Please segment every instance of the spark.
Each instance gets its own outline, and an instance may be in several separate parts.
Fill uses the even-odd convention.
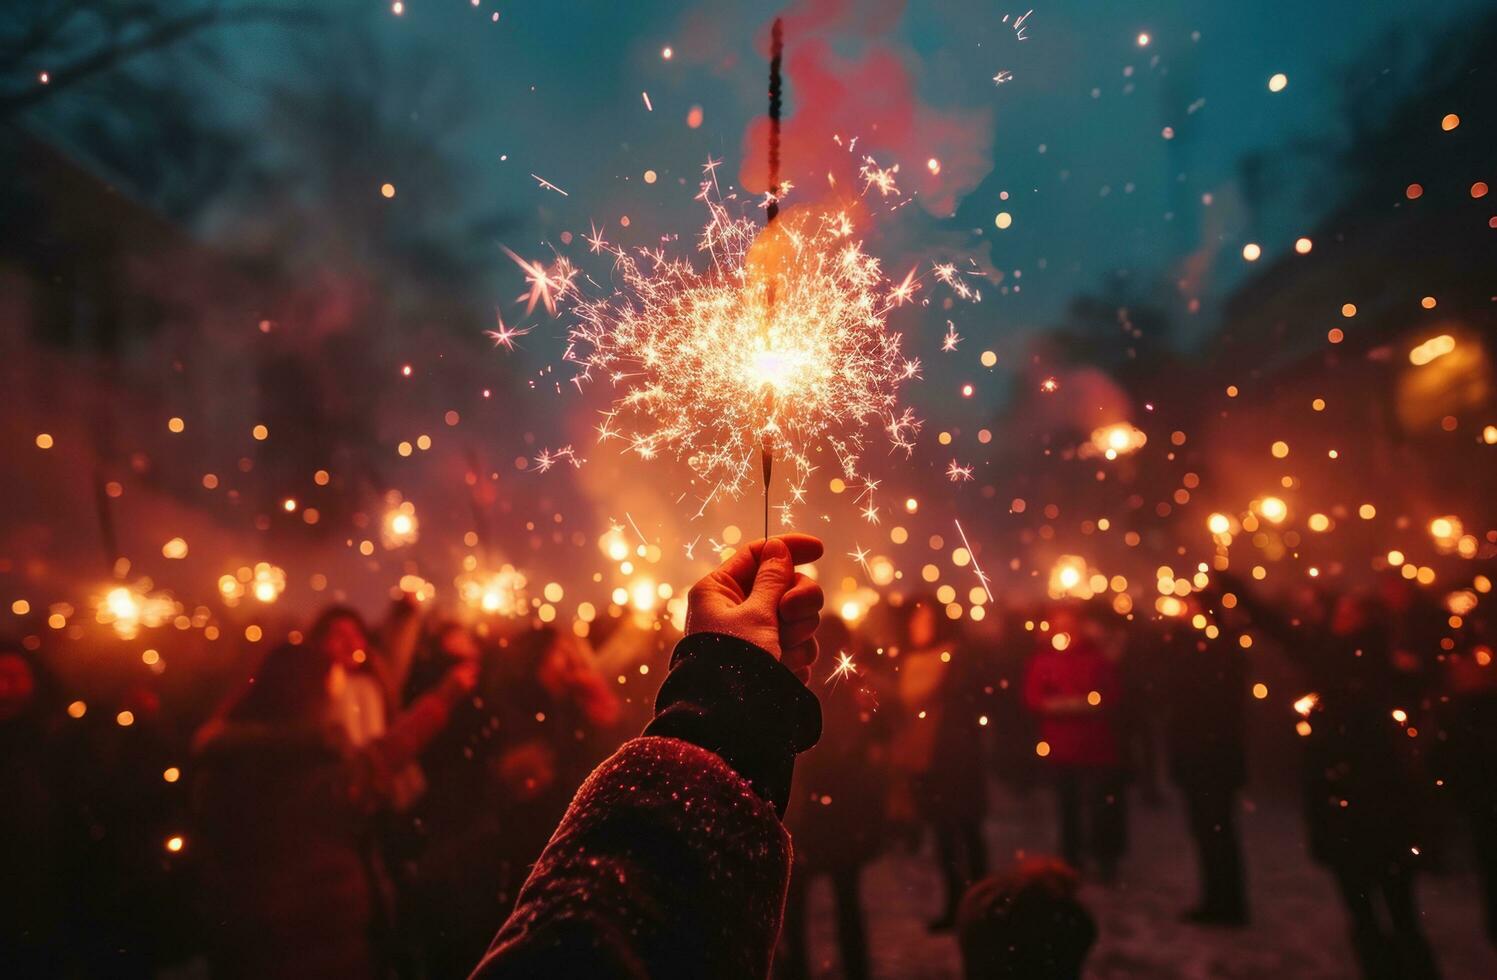
[[[989,583],[989,578],[980,567],[975,554],[959,521],[954,519],[954,524],[961,538],[963,546],[968,553],[976,576],[986,596],[989,603],[994,602]]]
[[[858,562],[861,566],[865,574],[871,576],[871,571],[869,567],[868,560],[869,550],[863,548],[855,543],[854,550],[846,555]]]
[[[594,254],[600,254],[609,247],[609,244],[603,235],[602,231],[597,226],[595,222],[590,222],[591,233],[584,236],[590,252]]]
[[[556,316],[556,300],[573,289],[573,279],[577,273],[569,260],[559,256],[549,268],[539,262],[532,262],[521,257],[506,246],[501,246],[504,252],[524,271],[529,290],[528,296],[519,297],[527,303],[526,316],[533,312],[538,302],[544,305],[550,315]]]
[[[534,459],[536,466],[535,472],[540,473],[548,472],[556,463],[564,460],[572,465],[574,469],[582,466],[587,461],[577,455],[572,445],[569,444],[557,450],[545,449]]]
[[[947,477],[951,482],[968,481],[973,480],[973,468],[970,464],[963,466],[958,464],[957,460],[953,459],[950,463],[946,472]]]
[[[647,91],[642,91],[642,98],[647,111],[653,111],[653,107]]]
[[[684,545],[684,550],[685,556],[688,561],[694,560],[694,551],[695,547],[700,540],[700,534],[696,538]]]
[[[919,284],[915,277],[917,268],[912,267],[901,283],[890,290],[888,296],[894,308],[912,300],[913,295],[919,288]]]
[[[497,329],[484,332],[493,340],[496,347],[502,346],[511,351],[515,350],[514,339],[529,334],[534,328],[529,326],[516,328],[507,327],[502,318],[502,313],[496,313]]]
[[[1016,40],[1021,41],[1028,39],[1027,31],[1027,21],[1034,11],[1032,9],[1012,20],[1012,26],[1016,36]],[[1006,14],[1002,19],[1002,23],[1009,23],[1011,15]]]
[[[626,517],[631,528],[633,529],[643,545],[648,545],[648,541],[640,529],[630,513],[626,511]]]
[[[1001,70],[991,78],[996,85],[1002,85],[1014,79],[1014,73],[1010,70]]]
[[[881,168],[873,157],[865,156],[858,175],[864,180],[864,193],[875,186],[879,191],[881,196],[886,197],[901,194],[895,180],[899,170],[898,163],[889,168]]]
[[[956,330],[952,321],[948,320],[947,323],[948,330],[943,339],[942,348],[942,352],[952,352],[956,350],[959,343],[962,339]]]
[[[554,191],[563,196],[570,196],[567,192],[551,182],[539,176],[532,172],[530,176],[537,181],[540,188]]]
[[[577,366],[576,384],[607,381],[616,393],[599,436],[620,441],[622,450],[648,460],[667,452],[687,461],[698,478],[732,498],[758,482],[760,446],[771,436],[776,459],[789,464],[790,485],[803,488],[821,446],[830,449],[844,479],[860,481],[866,429],[877,420],[895,448],[910,453],[920,421],[897,401],[900,384],[919,376],[919,361],[903,357],[901,335],[887,326],[888,311],[910,297],[918,286],[914,269],[900,286],[892,286],[878,259],[864,252],[847,213],[809,208],[783,216],[767,231],[752,215],[732,214],[715,190],[718,161],[708,158],[697,196],[709,213],[697,241],[705,260],[695,263],[660,248],[615,251],[614,290],[601,298],[582,297],[569,278],[550,293],[568,295],[575,318],[566,358]],[[540,300],[557,274],[526,263],[527,278]],[[877,520],[871,500],[864,516]]]
[[[1040,385],[1040,390],[1044,393],[1053,393],[1059,389],[1060,385],[1056,378],[1052,376],[1044,379]]]
[[[845,677],[855,674],[858,668],[851,655],[844,651],[839,651],[836,665],[827,679],[826,683],[830,684]]]

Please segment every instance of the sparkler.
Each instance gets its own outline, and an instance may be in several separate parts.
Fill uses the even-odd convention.
[[[487,573],[475,571],[464,574],[456,580],[458,595],[465,604],[484,613],[508,617],[514,617],[524,614],[529,607],[526,591],[526,577],[511,565],[505,563],[497,572]]]
[[[397,496],[392,491],[391,498],[392,507],[384,514],[382,525],[382,537],[385,548],[392,550],[415,543],[419,535],[419,523],[414,504],[409,501],[399,501]]]
[[[897,386],[919,374],[919,362],[902,356],[900,334],[887,330],[886,315],[912,292],[911,283],[893,287],[876,259],[864,253],[846,212],[809,210],[779,216],[778,146],[772,135],[768,224],[762,231],[750,217],[733,217],[716,189],[715,164],[708,162],[698,196],[710,213],[698,247],[709,259],[702,270],[661,250],[630,251],[597,243],[615,256],[615,278],[622,286],[608,298],[577,301],[567,358],[580,366],[576,384],[603,377],[622,390],[598,428],[600,441],[620,440],[626,450],[648,460],[668,450],[683,458],[710,488],[706,499],[738,496],[752,477],[757,453],[765,486],[765,530],[768,534],[769,488],[776,453],[793,467],[792,501],[802,499],[815,451],[828,447],[847,480],[872,485],[858,470],[865,426],[877,419],[894,448],[910,453],[919,424],[910,409],[897,407]],[[778,77],[771,71],[771,119],[779,115]],[[870,497],[864,516],[877,519]]]

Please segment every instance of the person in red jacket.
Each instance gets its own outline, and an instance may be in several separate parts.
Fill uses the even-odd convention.
[[[1037,717],[1040,741],[1036,748],[1050,768],[1056,790],[1059,813],[1061,851],[1068,864],[1079,869],[1085,857],[1092,856],[1103,880],[1112,880],[1124,849],[1126,832],[1125,767],[1116,718],[1122,695],[1115,664],[1086,632],[1080,610],[1070,603],[1053,609],[1049,617],[1050,630],[1028,665],[1024,686],[1025,705]]]
[[[686,629],[656,700],[655,718],[585,779],[473,977],[482,980],[541,977],[766,978],[783,915],[791,858],[790,841],[782,823],[796,755],[817,743],[821,726],[820,705],[805,683],[817,651],[815,634],[824,597],[819,586],[794,566],[813,561],[823,553],[820,541],[807,535],[789,534],[754,543],[735,553],[689,591]]]

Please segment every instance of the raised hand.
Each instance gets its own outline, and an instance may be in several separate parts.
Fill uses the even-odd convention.
[[[824,551],[820,540],[807,534],[792,533],[750,543],[694,585],[688,594],[686,634],[713,632],[735,636],[766,650],[805,682],[817,654],[815,635],[825,597],[818,584],[795,567],[818,559]]]

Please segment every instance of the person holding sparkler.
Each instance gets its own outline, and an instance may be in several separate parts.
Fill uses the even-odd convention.
[[[824,597],[819,585],[795,568],[822,555],[822,542],[805,534],[789,534],[754,543],[735,553],[689,591],[686,635],[677,645],[650,724],[587,777],[523,888],[516,907],[472,976],[481,979],[546,976],[697,977],[765,977],[778,935],[790,868],[790,838],[780,822],[788,801],[795,756],[817,743],[821,728],[820,704],[805,684],[818,649],[815,637]]]

